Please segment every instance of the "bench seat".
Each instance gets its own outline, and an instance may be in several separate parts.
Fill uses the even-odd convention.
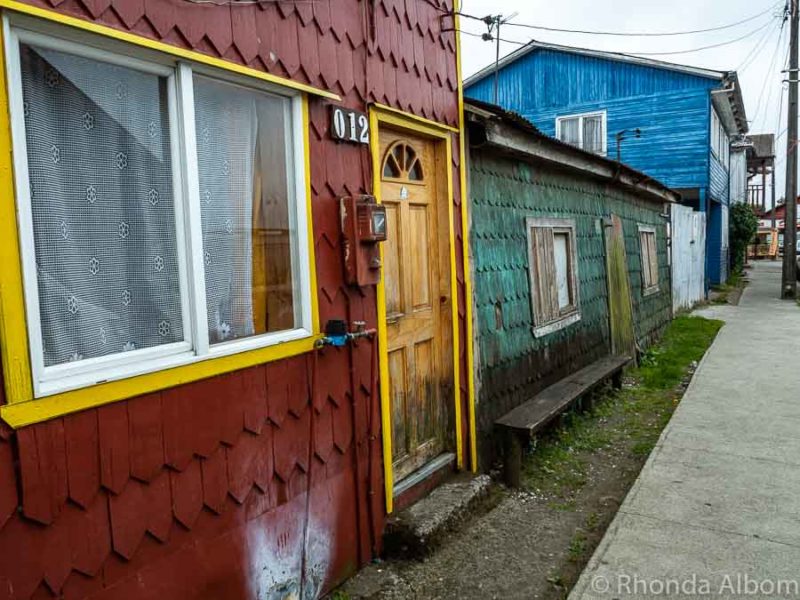
[[[567,410],[578,399],[606,380],[611,379],[617,388],[621,387],[622,370],[632,359],[627,356],[607,356],[568,376],[538,393],[534,397],[513,409],[495,421],[495,425],[504,435],[504,466],[506,482],[513,487],[519,487],[520,481],[523,446],[538,432],[556,417]]]

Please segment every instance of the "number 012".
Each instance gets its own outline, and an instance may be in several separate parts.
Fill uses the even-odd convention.
[[[369,122],[366,114],[356,111],[343,109],[335,106],[332,111],[332,133],[334,138],[339,140],[364,144],[369,144]]]

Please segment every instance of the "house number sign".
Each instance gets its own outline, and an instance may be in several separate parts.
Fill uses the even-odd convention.
[[[367,115],[362,112],[344,108],[337,106],[331,106],[331,120],[330,131],[333,138],[339,141],[361,144],[369,144],[370,139],[369,122]]]

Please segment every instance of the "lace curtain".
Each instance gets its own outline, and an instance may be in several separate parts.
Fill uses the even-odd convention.
[[[570,118],[561,120],[560,123],[559,137],[561,141],[576,146],[580,146],[580,118],[576,117],[577,118]]]
[[[176,236],[166,78],[55,51],[21,45],[21,59],[25,123],[44,362],[46,366],[161,345],[184,340],[176,247]]]
[[[207,310],[210,344],[294,327],[294,293],[290,237],[294,235],[288,208],[289,204],[287,170],[286,100],[196,75],[194,85],[198,164],[202,222]]]

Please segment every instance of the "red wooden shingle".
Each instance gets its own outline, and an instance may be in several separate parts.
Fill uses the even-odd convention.
[[[98,430],[98,419],[96,410],[90,410],[68,416],[64,420],[69,496],[72,500],[84,508],[92,502],[100,487],[99,435]]]
[[[233,42],[243,58],[245,63],[248,64],[258,55],[259,47],[259,32],[257,28],[257,14],[258,10],[255,5],[240,5],[231,10],[231,26],[233,38]]]
[[[154,393],[134,399],[128,403],[128,414],[130,457],[130,475],[142,481],[147,482],[160,472],[164,464],[164,442],[162,428],[162,399],[160,393]]]
[[[72,505],[66,505],[57,520],[46,529],[46,542],[42,547],[43,554],[42,563],[44,567],[43,579],[50,590],[56,595],[60,594],[61,587],[71,571],[72,559],[72,547],[70,538],[74,535],[81,536],[85,535],[85,531],[81,531],[80,528],[74,528],[75,520],[81,520],[85,514],[83,510]]]
[[[165,38],[178,20],[177,9],[179,5],[169,0],[145,0],[145,8],[148,19],[160,37]],[[92,0],[96,2],[100,0]]]
[[[125,402],[119,402],[99,407],[98,413],[101,479],[102,485],[116,494],[122,492],[130,476],[129,447],[129,430],[127,406]]]
[[[204,504],[213,511],[218,514],[223,512],[226,506],[226,497],[229,489],[228,478],[228,464],[226,453],[230,451],[220,446],[210,457],[201,460],[203,495]]]
[[[94,576],[99,573],[104,562],[111,550],[111,522],[109,510],[109,499],[103,494],[98,494],[92,503],[80,512],[70,511],[71,520],[68,527],[72,561],[72,568],[88,576]]]
[[[4,528],[0,539],[0,598],[10,598],[14,600],[30,597],[41,582],[44,574],[43,551],[46,540],[47,529],[28,522],[18,516],[9,521]]]
[[[58,419],[24,428],[17,432],[22,488],[22,505],[25,516],[44,524],[50,524],[59,513],[68,495],[66,455],[63,420]]]
[[[289,412],[297,417],[304,412],[310,401],[309,378],[309,355],[300,355],[285,361],[286,382],[288,390],[289,400]]]
[[[265,482],[271,478],[272,470],[272,447],[264,442],[269,442],[268,433],[264,432],[259,436],[244,432],[234,446],[227,450],[228,478],[228,488],[231,495],[237,502],[243,503],[254,484],[258,481],[263,490],[266,486]]]
[[[295,468],[299,467],[303,472],[307,469],[309,453],[310,435],[310,411],[306,410],[300,418],[290,417],[285,421],[282,427],[273,430],[273,448],[274,468],[275,472],[284,482],[288,482]]]
[[[223,5],[221,6],[214,6],[214,14],[209,15],[209,21],[205,23],[206,33],[206,37],[214,47],[218,55],[225,55],[232,42],[233,36],[231,28],[231,18],[232,7]],[[234,7],[237,9],[242,7]]]
[[[169,474],[168,470],[162,470],[157,477],[153,478],[144,489],[145,504],[140,508],[147,513],[146,528],[149,533],[161,542],[165,542],[169,539],[172,522],[172,500]]]
[[[300,70],[297,74],[298,78],[301,73],[305,73],[308,83],[312,85],[321,85],[319,78],[319,51],[312,53],[300,53]],[[308,48],[317,45],[317,30],[315,26],[297,27],[298,39],[301,48]]]
[[[326,402],[321,408],[320,412],[313,411],[310,418],[314,419],[313,429],[314,433],[314,452],[322,462],[327,462],[333,449],[333,422],[332,411],[334,408],[330,403]]]
[[[96,18],[100,16],[111,4],[111,0],[81,0],[81,3],[85,8],[92,16]]]
[[[319,70],[324,86],[329,89],[333,89],[336,85],[338,81],[338,64],[337,59],[336,46],[339,45],[331,34],[319,36],[317,41],[319,48]]]
[[[17,508],[19,501],[16,477],[14,467],[14,462],[13,455],[10,443],[4,441],[0,441],[0,532],[8,519],[13,515]]]
[[[173,512],[175,519],[188,529],[192,528],[203,507],[203,494],[201,469],[199,460],[192,460],[182,472],[170,472],[173,506]]]
[[[352,417],[352,409],[349,397],[347,403],[343,404],[338,407],[332,407],[332,411],[331,415],[332,421],[332,441],[336,448],[342,453],[346,452],[350,445],[352,440],[354,427]],[[362,411],[365,409],[364,405],[357,407]],[[359,393],[358,397],[363,397]]]
[[[192,460],[194,443],[194,429],[191,425],[196,410],[193,394],[194,386],[190,384],[166,390],[162,394],[162,408],[164,447],[164,456],[166,464],[180,471],[186,468]]]
[[[242,371],[237,371],[214,379],[214,388],[210,393],[216,395],[218,400],[219,441],[231,445],[236,441],[243,429],[244,395],[244,380]]]
[[[272,50],[287,73],[291,76],[295,74],[300,66],[300,48],[298,38],[298,25],[296,19],[290,18],[281,23],[276,27],[275,34],[275,48]],[[279,3],[279,8],[280,6],[284,3]]]
[[[308,2],[304,2],[295,2],[295,11],[297,14],[303,27],[307,27],[311,22],[314,16],[314,12],[313,8],[312,3]]]
[[[241,372],[242,386],[242,403],[244,428],[253,433],[260,434],[267,420],[267,392],[266,369],[262,364],[245,370]]]
[[[133,28],[144,14],[145,8],[145,0],[113,0],[112,5],[115,11],[128,28]]]
[[[132,559],[145,533],[148,522],[148,512],[143,506],[146,499],[145,493],[146,485],[135,480],[130,480],[123,493],[109,496],[111,528],[113,548],[119,555],[128,560]]]
[[[267,396],[267,407],[269,420],[276,426],[281,427],[288,413],[289,401],[289,397],[288,386],[283,371],[283,366],[279,363],[271,363],[266,366]]]

